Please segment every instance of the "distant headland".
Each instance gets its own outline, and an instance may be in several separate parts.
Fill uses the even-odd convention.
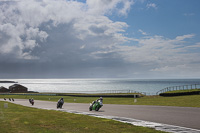
[[[0,81],[0,83],[16,83],[18,82],[12,81]]]

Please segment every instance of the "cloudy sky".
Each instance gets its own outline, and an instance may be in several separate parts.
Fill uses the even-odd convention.
[[[143,78],[200,78],[200,1],[198,0],[8,0],[0,0],[0,78],[134,78],[138,79]]]

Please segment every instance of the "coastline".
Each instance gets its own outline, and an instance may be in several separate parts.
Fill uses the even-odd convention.
[[[17,83],[19,82],[11,81],[0,81],[0,83]]]

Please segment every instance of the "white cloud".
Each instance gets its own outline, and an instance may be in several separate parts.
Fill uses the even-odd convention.
[[[183,65],[171,66],[166,66],[158,68],[152,69],[149,71],[163,72],[173,72],[171,71],[175,72],[179,72],[177,71],[182,70],[186,68],[186,66],[184,63]]]
[[[107,17],[103,15],[108,14],[112,14],[113,11],[117,11],[120,15],[126,15],[130,7],[133,2],[128,0],[109,0],[111,1],[103,0],[99,0],[95,1],[91,0],[87,0],[85,4],[77,1],[53,0],[45,0],[41,1],[35,0],[23,1],[25,0],[20,0],[14,3],[2,3],[0,6],[0,33],[7,37],[3,40],[5,41],[1,40],[0,49],[0,54],[10,54],[17,53],[14,57],[29,59],[32,57],[35,59],[35,55],[33,53],[34,49],[41,46],[47,39],[49,37],[52,39],[49,35],[52,29],[56,29],[61,25],[70,25],[69,29],[63,34],[69,34],[74,35],[73,38],[78,40],[80,39],[83,41],[89,38],[95,37],[93,38],[102,37],[102,39],[106,37],[110,38],[108,42],[102,44],[98,43],[100,40],[92,44],[100,47],[104,47],[101,45],[111,45],[116,42],[120,43],[127,40],[126,39],[121,32],[124,32],[124,28],[128,27],[127,23],[121,22],[113,22]],[[57,38],[53,38],[54,42],[58,41]],[[120,4],[120,8],[116,8]],[[66,44],[69,40],[65,40]],[[90,44],[90,43],[83,45],[85,46]],[[82,44],[80,44],[81,49]]]
[[[186,34],[188,35],[178,36],[176,37],[176,41],[181,41],[187,39],[193,38],[195,35],[196,34]]]
[[[133,4],[133,0],[94,0],[96,1],[92,0],[87,0],[86,2],[88,6],[88,12],[92,14],[99,14],[97,15],[102,14],[100,15],[108,14],[112,14],[113,11],[116,12],[121,15],[125,15],[126,16],[128,11],[129,11],[132,4]],[[120,8],[117,6],[120,5]]]
[[[199,68],[199,64],[179,64],[181,65],[167,66],[160,67],[153,69],[152,69],[149,71],[156,73],[154,72],[159,73],[163,75],[170,75],[171,77],[182,78],[190,77],[195,78],[197,77],[198,78],[200,73]]]
[[[147,35],[147,33],[140,29],[138,31],[143,35]]]
[[[151,65],[155,65],[163,67],[168,66],[168,68],[175,65],[189,64],[192,62],[200,62],[200,59],[198,58],[200,55],[197,51],[192,53],[190,52],[190,48],[199,48],[199,44],[189,45],[183,45],[183,42],[187,44],[187,41],[184,40],[195,36],[193,34],[185,35],[176,37],[175,39],[171,39],[165,38],[161,36],[152,36],[146,37],[139,39],[132,39],[136,42],[135,45],[129,46],[118,46],[118,49],[115,50],[120,53],[121,53],[121,55],[126,61],[134,63],[142,63]]]
[[[127,0],[123,0],[124,3],[122,4],[124,4],[122,9],[119,10],[119,14],[122,15],[123,15],[127,16],[127,12],[130,10],[132,4],[134,4],[134,2],[132,1]]]
[[[173,39],[166,38],[162,36],[146,36],[142,38],[138,39],[132,39],[131,43],[135,45],[114,45],[114,47],[108,47],[110,46],[105,47],[99,51],[93,52],[93,56],[95,55],[96,58],[104,58],[103,54],[112,54],[117,53],[121,58],[127,62],[135,64],[135,63],[147,65],[154,67],[150,69],[152,70],[166,70],[175,66],[182,66],[182,64],[189,64],[192,62],[200,62],[200,59],[197,57],[200,57],[200,53],[196,52],[191,53],[190,50],[193,49],[197,49],[200,47],[198,43],[196,44],[191,45],[186,44],[188,43],[187,39],[192,39],[195,35],[193,34],[190,34],[186,35],[178,36]],[[129,37],[126,41],[130,40],[130,38]],[[156,64],[159,68],[158,67],[154,68]]]
[[[196,14],[192,13],[185,13],[182,15],[187,16],[194,16]]]
[[[193,45],[192,45],[184,46],[189,49],[195,49],[195,50],[199,48],[200,48],[200,42],[196,43]]]
[[[200,46],[200,42],[198,42],[196,44],[198,48]]]
[[[148,3],[146,6],[148,9],[151,8],[157,9],[157,5],[154,3]]]

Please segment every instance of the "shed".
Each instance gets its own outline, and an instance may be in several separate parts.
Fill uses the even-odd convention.
[[[0,93],[5,92],[3,93],[10,92],[10,90],[2,86],[0,88]]]
[[[11,93],[26,93],[28,90],[28,88],[23,86],[19,84],[15,84],[11,86],[10,85],[9,89]]]

